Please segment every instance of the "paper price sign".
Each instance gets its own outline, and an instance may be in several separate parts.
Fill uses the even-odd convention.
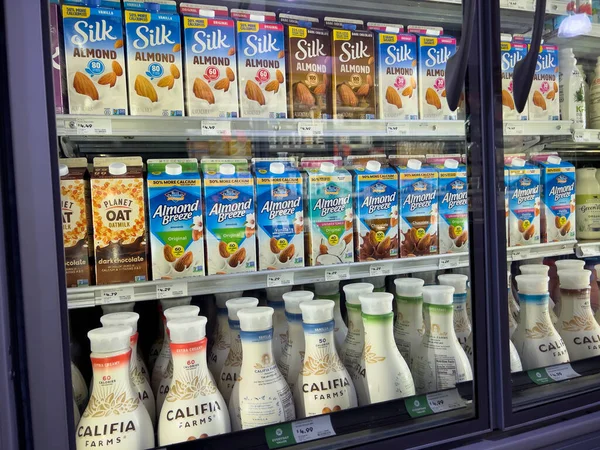
[[[112,124],[110,119],[77,119],[73,121],[69,121],[68,126],[70,129],[75,131],[77,135],[108,135],[112,134]]]
[[[179,297],[183,297],[188,295],[188,286],[186,282],[180,282],[178,283],[173,283],[157,285],[156,288],[156,298],[159,299]]]
[[[325,281],[331,281],[344,280],[349,278],[349,268],[347,267],[343,267],[345,268],[329,269],[325,270]]]
[[[528,376],[536,385],[543,385],[578,377],[581,375],[574,371],[570,364],[566,363],[545,368],[531,370],[527,371]]]
[[[309,123],[311,122],[298,122],[298,135],[308,137],[317,136],[323,136],[323,124],[319,122]]]
[[[420,417],[465,407],[465,402],[460,396],[456,388],[451,390],[429,394],[416,396],[405,399],[404,403],[408,413],[413,418]]]
[[[409,131],[408,124],[388,123],[386,125],[386,134],[391,135],[396,135],[405,136],[409,134]]]
[[[370,276],[384,276],[391,275],[392,273],[392,267],[389,265],[371,265],[369,269]]]
[[[580,247],[579,248],[579,256],[584,257],[590,257],[597,256],[600,252],[600,247],[596,246],[582,246]]]
[[[101,295],[98,301],[99,304],[103,304],[120,303],[130,302],[134,301],[134,287],[122,287],[124,288],[106,289],[101,291]]]
[[[450,256],[446,257],[441,257],[439,261],[439,269],[442,269],[455,268],[459,266],[459,262],[460,258],[457,256]]]
[[[267,287],[289,286],[294,284],[294,272],[281,272],[283,273],[271,274],[267,274]]]
[[[207,136],[231,136],[231,121],[202,121],[201,126],[201,134]]]
[[[308,419],[274,425],[265,428],[265,436],[269,449],[274,449],[293,445],[301,443],[336,435],[331,423],[331,419],[329,415],[325,415]]]
[[[524,126],[525,125],[521,124],[508,123],[505,127],[505,134],[508,135],[523,135],[524,133]]]
[[[521,248],[519,249],[513,250],[511,251],[512,257],[512,261],[516,261],[526,259],[528,258],[530,254],[530,249]]]

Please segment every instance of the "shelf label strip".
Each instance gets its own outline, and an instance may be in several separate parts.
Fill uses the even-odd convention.
[[[341,267],[343,268],[329,269],[325,270],[325,281],[332,281],[345,280],[349,278],[349,268],[347,267]]]
[[[547,368],[536,369],[527,371],[529,377],[536,385],[543,385],[557,382],[579,377],[580,376],[572,367],[569,363],[547,367]]]
[[[67,128],[75,131],[76,135],[112,135],[112,124],[111,119],[76,119],[66,121]]]
[[[159,299],[180,297],[184,297],[188,295],[188,287],[187,282],[173,282],[175,283],[161,284],[156,286],[156,298]]]
[[[294,272],[283,272],[275,274],[267,274],[267,287],[290,286],[294,284]]]
[[[99,299],[97,300],[97,304],[102,305],[116,303],[123,303],[130,302],[134,301],[134,287],[121,287],[123,288],[104,289],[101,291]]]

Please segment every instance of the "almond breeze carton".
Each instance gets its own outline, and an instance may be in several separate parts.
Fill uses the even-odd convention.
[[[553,45],[541,45],[532,85],[529,95],[528,102],[529,120],[537,120],[548,121],[560,119],[559,93],[559,66],[558,47]]]
[[[152,259],[152,279],[170,279],[204,275],[204,250],[201,184],[197,160],[194,158],[182,159],[147,160],[147,169],[148,209],[150,233],[150,244]]]
[[[182,3],[179,10],[183,16],[183,27],[184,31],[186,107],[188,116],[203,117],[234,118],[238,117],[238,96],[235,23],[228,16],[228,11],[226,7]]]
[[[253,161],[256,180],[257,202],[257,216],[258,258],[260,270],[269,270],[299,267],[304,267],[303,188],[302,178],[292,158],[261,159],[256,157]]]
[[[127,44],[128,74],[130,107],[132,115],[177,116],[182,116],[184,107],[183,90],[180,19],[175,2],[170,0],[154,0],[150,1],[124,1]]]
[[[513,95],[513,74],[515,65],[524,58],[527,52],[527,44],[523,42],[513,41],[511,35],[502,34],[501,51],[502,83],[502,108],[504,120],[528,120],[528,111],[527,104],[521,114],[516,110]]]
[[[536,244],[540,244],[540,169],[533,165],[529,164],[523,159],[515,157],[508,163],[507,188],[509,215],[508,221],[509,237],[509,243],[510,247]]]
[[[69,106],[69,113],[74,114],[124,115],[128,112],[127,95],[127,85],[125,77],[125,64],[121,4],[120,0],[64,0],[62,10]]]
[[[287,118],[287,111],[286,70],[284,28],[282,24],[275,22],[276,18],[275,14],[270,12],[233,9],[231,13],[232,18],[236,18],[237,32],[237,42],[238,74],[240,97],[240,117],[268,118]]]
[[[255,233],[256,225],[254,203],[254,181],[249,169],[247,159],[202,159],[201,164],[204,181],[205,223],[207,270],[208,275],[256,271],[256,240]]]

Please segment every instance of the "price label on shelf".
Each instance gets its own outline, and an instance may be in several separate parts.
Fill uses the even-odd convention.
[[[134,301],[134,287],[123,287],[121,288],[105,289],[101,291],[100,297],[98,300],[98,304],[102,304],[121,303],[130,302]]]
[[[201,134],[205,136],[231,136],[231,121],[201,121]]]
[[[111,119],[105,119],[77,119],[68,121],[68,126],[70,129],[75,131],[77,135],[108,135],[112,134],[112,124]]]
[[[600,245],[585,245],[583,246],[578,246],[578,250],[577,252],[579,257],[591,257],[598,256],[600,253]]]
[[[390,123],[386,123],[386,134],[388,135],[403,136],[407,136],[409,133],[409,125],[405,123],[398,123],[388,122]]]
[[[274,449],[293,445],[314,440],[333,436],[336,434],[332,426],[330,416],[325,415],[312,418],[286,423],[274,425],[265,428],[265,436],[269,449]]]
[[[523,135],[524,133],[524,125],[520,123],[507,123],[505,126],[505,134],[508,135]]]
[[[369,270],[370,274],[370,276],[384,276],[391,275],[392,273],[392,266],[388,264],[375,264],[370,266]]]
[[[322,122],[302,122],[302,121],[298,123],[298,132],[299,136],[309,137],[318,136],[323,136],[323,126]]]
[[[444,257],[440,257],[438,266],[440,270],[443,269],[455,268],[459,266],[460,257],[458,256],[442,256]]]
[[[526,259],[530,256],[530,249],[526,248],[520,248],[512,250],[511,251],[512,261],[516,261]]]
[[[161,284],[156,286],[156,298],[159,299],[183,297],[188,295],[188,287],[187,282],[175,282],[173,283]]]
[[[563,364],[537,369],[526,371],[529,377],[536,385],[543,385],[566,380],[572,378],[576,378],[581,375],[575,372],[571,365],[567,363],[568,364]]]
[[[409,415],[413,418],[425,416],[465,407],[465,402],[460,396],[457,389],[453,389],[445,391],[411,397],[404,400],[405,406]]]
[[[342,267],[340,268],[325,269],[325,281],[330,281],[345,280],[349,278],[349,267]]]
[[[290,286],[294,284],[294,272],[280,272],[282,273],[267,274],[267,287]]]

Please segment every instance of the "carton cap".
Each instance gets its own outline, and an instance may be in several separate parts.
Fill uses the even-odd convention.
[[[235,173],[235,166],[232,164],[221,164],[219,167],[219,173],[223,175],[234,175]]]
[[[161,299],[160,301],[163,312],[170,308],[178,306],[187,305],[191,304],[191,296],[187,296],[189,297],[184,297],[172,299]]]
[[[226,306],[228,310],[228,315],[229,319],[235,321],[239,320],[238,313],[241,309],[257,307],[259,300],[253,297],[240,297],[228,300],[227,299]]]
[[[554,155],[550,155],[549,157],[548,155],[547,162],[550,164],[555,164],[557,165],[561,163],[562,159],[558,156]]]
[[[321,300],[317,299],[309,302],[302,302],[299,306],[302,312],[303,322],[310,324],[318,324],[328,322],[333,320],[333,311],[335,303],[331,300]]]
[[[200,16],[212,18],[216,17],[215,16],[215,12],[214,10],[200,9],[198,12]]]
[[[404,297],[418,297],[422,296],[423,292],[424,280],[417,278],[399,278],[393,281],[396,287],[396,295]]]
[[[466,293],[466,290],[468,278],[466,275],[458,274],[446,274],[440,275],[438,277],[439,284],[442,285],[453,286],[455,290],[455,294],[462,294]]]
[[[285,171],[285,167],[283,163],[279,162],[274,162],[270,164],[270,172],[274,173],[275,174],[283,174]]]
[[[547,275],[550,267],[543,264],[527,264],[525,265],[520,266],[520,270],[521,274],[526,275],[530,274],[533,275]]]
[[[559,278],[560,288],[565,289],[587,289],[590,285],[591,270],[564,270],[558,273]]]
[[[173,319],[168,321],[167,326],[169,330],[171,343],[181,344],[195,342],[199,341],[205,338],[206,334],[206,330],[207,318],[203,316],[197,316],[195,317],[189,317]]]
[[[240,323],[240,327],[242,331],[264,331],[273,328],[273,318],[274,308],[262,306],[261,307],[245,308],[238,311],[238,315]]]
[[[132,312],[118,312],[116,313],[111,313],[103,315],[100,319],[101,323],[104,327],[109,326],[124,325],[129,326],[132,330],[132,334],[135,334],[137,331],[137,323],[139,319],[139,314]]]
[[[327,173],[333,173],[335,170],[335,166],[333,163],[329,162],[322,162],[320,166],[320,171]]]
[[[422,162],[416,159],[409,159],[407,162],[407,168],[414,170],[418,170],[421,169],[422,163]]]
[[[381,164],[379,161],[373,160],[369,160],[366,164],[366,170],[372,172],[377,172],[381,170]]]
[[[373,292],[374,285],[370,283],[352,283],[344,286],[343,288],[345,295],[346,302],[352,304],[361,305],[361,300],[358,298],[365,294],[369,294]]]
[[[216,304],[218,308],[226,308],[226,302],[230,299],[242,297],[243,293],[243,291],[233,291],[235,292],[221,293],[217,293],[215,294]]]
[[[119,162],[114,162],[109,165],[109,174],[114,175],[122,175],[126,174],[127,170],[127,167],[125,163]]]
[[[165,167],[165,171],[167,175],[174,175],[172,176],[181,175],[182,173],[182,166],[179,164],[167,164]]]
[[[455,289],[451,286],[441,285],[432,285],[428,286],[423,286],[423,299],[424,303],[438,305],[453,305],[453,297]]]
[[[65,176],[69,174],[69,170],[68,166],[64,164],[60,164],[59,167],[59,175],[61,176]]]
[[[327,282],[315,283],[314,288],[316,295],[330,295],[339,293],[339,282],[335,281],[330,281],[332,282]]]
[[[455,169],[458,168],[459,164],[455,159],[446,159],[444,162],[444,167],[447,168]]]
[[[282,286],[280,287],[271,287],[266,289],[267,299],[268,301],[279,302],[283,302],[283,295],[288,292],[292,291],[292,286]]]
[[[584,261],[573,259],[566,259],[564,260],[556,260],[555,264],[557,271],[570,270],[583,270],[585,265]]]
[[[511,165],[514,167],[524,167],[526,163],[526,161],[521,158],[516,158],[512,159]]]
[[[301,291],[293,291],[283,294],[283,299],[285,303],[285,310],[290,313],[295,314],[301,314],[300,303],[312,301],[315,294],[309,291]]]
[[[393,294],[385,292],[378,292],[374,293],[362,294],[359,296],[362,312],[366,314],[377,315],[389,314],[392,310]]]
[[[134,302],[129,302],[131,303],[111,304],[101,305],[103,314],[107,314],[121,312],[133,312],[134,308]]]
[[[178,318],[198,316],[200,309],[198,306],[190,305],[186,305],[180,306],[170,308],[164,312],[165,318],[166,316],[167,321]]]
[[[548,286],[549,276],[541,276],[538,274],[536,275],[519,275],[515,277],[519,293],[528,294],[546,294],[548,291]]]
[[[90,348],[93,353],[112,353],[130,349],[130,336],[132,335],[132,331],[131,327],[124,325],[119,325],[117,326],[111,326],[93,329],[89,331],[87,335],[90,341]]]

